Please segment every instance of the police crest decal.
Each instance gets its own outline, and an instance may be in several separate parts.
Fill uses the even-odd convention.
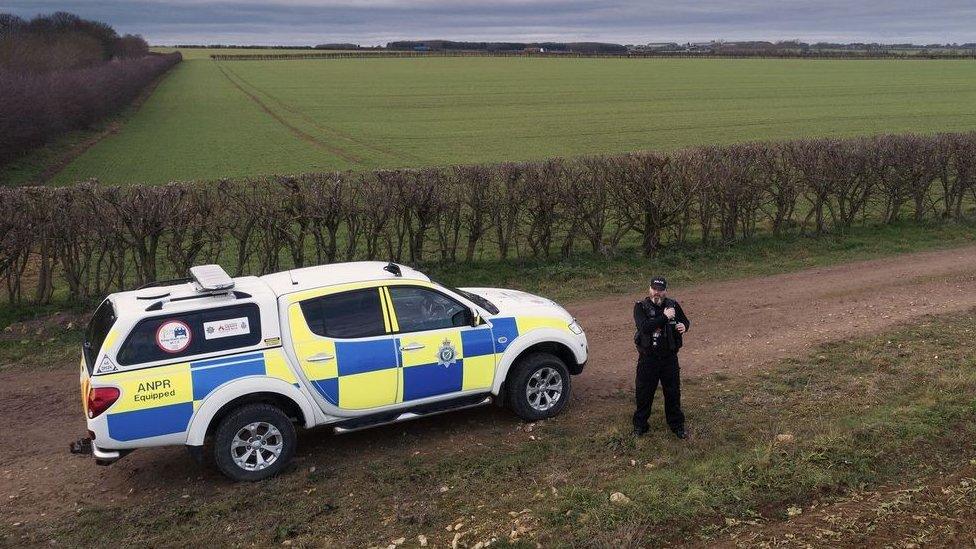
[[[438,364],[446,368],[452,366],[456,361],[457,353],[455,348],[449,339],[445,339],[442,343],[438,350],[437,356],[438,360]]]

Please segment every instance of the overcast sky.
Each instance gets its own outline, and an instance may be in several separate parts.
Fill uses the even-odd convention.
[[[459,40],[528,41],[600,41],[626,43],[674,41],[799,39],[805,41],[951,43],[976,42],[976,0],[749,0],[740,2],[661,0],[506,0],[484,1],[454,0],[63,0],[1,0],[0,10],[26,17],[62,10],[109,23],[121,33],[140,33],[153,44],[204,43],[306,45],[330,42],[351,42],[366,45],[384,44],[390,40],[443,38]]]

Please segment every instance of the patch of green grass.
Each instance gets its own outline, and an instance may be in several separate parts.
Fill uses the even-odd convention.
[[[811,354],[750,375],[704,379],[687,387],[685,398],[692,438],[684,443],[671,437],[656,416],[651,433],[635,442],[626,432],[630,395],[613,396],[608,406],[592,410],[572,410],[562,417],[535,425],[532,435],[505,422],[481,427],[456,415],[453,435],[473,431],[485,444],[456,444],[434,451],[422,430],[381,444],[389,447],[363,463],[356,449],[326,448],[305,457],[302,467],[272,481],[214,489],[209,483],[156,486],[151,503],[92,504],[79,514],[28,527],[23,542],[51,539],[65,545],[137,543],[156,544],[192,539],[200,543],[278,544],[287,539],[299,545],[381,546],[401,536],[413,541],[421,533],[441,547],[461,531],[465,544],[490,539],[509,540],[510,532],[519,529],[513,543],[539,542],[546,546],[635,546],[699,536],[711,539],[742,520],[787,518],[790,509],[889,483],[904,484],[961,467],[976,448],[976,351],[970,343],[976,330],[976,311],[922,319],[879,336],[823,346]],[[632,500],[628,505],[611,504],[608,495],[619,490]],[[444,527],[461,522],[459,531]]]
[[[238,90],[209,60],[183,62],[174,67],[136,114],[129,119],[122,131],[106,138],[66,167],[52,182],[58,185],[96,177],[104,183],[158,183],[173,180],[187,180],[202,177],[239,177],[279,171],[282,164],[293,166],[307,166],[309,171],[321,171],[344,166],[334,157],[298,138]]]
[[[82,305],[68,306],[49,304],[50,305],[32,306],[0,307],[0,372],[12,368],[21,368],[28,370],[58,368],[77,361],[87,319],[86,307]]]
[[[606,294],[644,291],[649,277],[664,274],[675,288],[705,282],[769,275],[854,261],[885,257],[899,254],[963,246],[976,243],[976,220],[958,222],[918,224],[907,222],[890,225],[867,226],[819,237],[765,235],[748,241],[725,245],[694,245],[666,248],[653,258],[645,258],[638,249],[626,248],[614,259],[583,253],[570,259],[544,259],[507,262],[489,261],[466,264],[431,264],[423,270],[435,279],[451,286],[493,286],[518,288],[558,300],[590,299]]]
[[[817,136],[849,136],[880,133],[957,131],[976,128],[976,115],[969,106],[976,102],[976,66],[971,61],[825,60],[743,59],[579,59],[487,58],[373,59],[216,62],[190,55],[119,134],[107,139],[71,164],[57,179],[60,184],[93,177],[112,184],[199,179],[343,169],[363,169],[540,159],[555,156],[624,152],[639,149],[665,150],[696,145]]]

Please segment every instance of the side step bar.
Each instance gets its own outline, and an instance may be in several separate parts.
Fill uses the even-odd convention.
[[[369,416],[348,420],[334,425],[333,429],[336,434],[344,434],[378,426],[402,422],[424,417],[428,417],[447,412],[461,410],[486,405],[492,402],[494,398],[490,395],[477,395],[473,398],[467,397],[442,403],[437,403],[420,407],[394,415],[386,414],[375,416]]]

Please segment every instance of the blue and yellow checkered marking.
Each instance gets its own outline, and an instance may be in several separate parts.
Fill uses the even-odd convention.
[[[491,327],[450,329],[424,333],[399,334],[399,326],[388,288],[375,282],[364,282],[306,291],[292,295],[288,313],[291,336],[303,371],[319,394],[329,403],[344,409],[367,409],[454,392],[489,388],[493,385],[496,362],[514,340],[521,334],[540,327],[558,327],[568,329],[567,323],[558,318],[536,317],[519,318],[505,317],[491,319]],[[326,295],[374,287],[379,292],[385,330],[390,336],[361,341],[338,341],[313,334],[308,327],[300,306],[301,301]],[[455,361],[445,364],[438,362],[438,352],[445,340],[455,348]],[[308,358],[322,353],[333,356],[332,360],[311,362]],[[400,351],[401,346],[419,342],[424,348],[412,351]],[[404,281],[403,284],[427,286],[417,281]],[[386,281],[381,284],[395,285],[401,282]]]
[[[205,398],[218,387],[232,380],[249,376],[267,376],[281,379],[297,386],[298,380],[288,365],[281,348],[262,351],[227,356],[215,359],[187,362],[103,376],[99,376],[98,380],[117,385],[121,390],[120,398],[107,415],[109,436],[116,440],[125,441],[184,432],[194,412]]]
[[[390,336],[363,340],[335,340],[318,336],[310,331],[304,317],[298,300],[289,305],[288,315],[292,341],[303,372],[320,395],[330,404],[347,409],[367,409],[395,403],[398,384],[398,357],[394,339]],[[310,361],[310,357],[321,354],[332,356],[332,360]],[[386,302],[381,288],[377,288],[384,306]],[[389,325],[390,319],[384,311],[384,324]],[[303,298],[316,297],[323,294],[302,296]],[[361,287],[348,287],[347,289],[361,289]]]
[[[393,341],[389,338],[361,341],[340,341],[335,343],[335,357],[338,376],[346,376],[398,367],[396,351]]]

